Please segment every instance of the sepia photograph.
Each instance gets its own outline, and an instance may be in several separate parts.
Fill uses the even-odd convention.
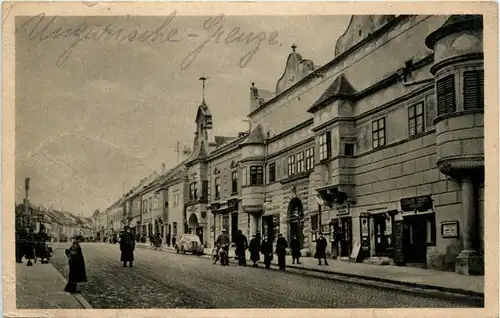
[[[496,264],[499,250],[484,247],[488,221],[485,211],[498,215],[496,196],[486,210],[486,161],[498,178],[496,153],[490,158],[485,143],[485,15],[472,12],[458,14],[358,14],[262,14],[197,12],[188,14],[167,3],[159,14],[114,13],[101,4],[99,14],[53,13],[43,8],[23,12],[3,3],[3,24],[9,23],[12,51],[11,80],[12,144],[12,197],[3,211],[11,220],[1,228],[12,227],[12,237],[2,236],[11,253],[2,255],[4,264],[11,264],[16,310],[91,309],[183,309],[300,308],[304,309],[485,308],[485,280],[497,284],[497,273],[486,274],[487,260]],[[497,244],[496,227],[489,231],[490,244]]]

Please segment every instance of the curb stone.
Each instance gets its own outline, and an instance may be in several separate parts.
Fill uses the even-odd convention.
[[[91,309],[93,308],[89,302],[80,294],[72,294],[72,295],[80,304],[83,308],[84,309]],[[66,285],[67,281],[64,277],[53,265],[54,264],[49,263],[56,271],[61,279]]]

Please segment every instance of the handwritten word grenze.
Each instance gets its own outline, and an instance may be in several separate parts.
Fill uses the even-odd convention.
[[[57,26],[62,18],[58,16],[47,17],[44,13],[31,17],[16,28],[16,32],[29,32],[29,40],[36,40],[42,41],[61,39],[69,39],[70,43],[57,59],[56,65],[61,66],[68,60],[76,47],[86,41],[99,41],[114,42],[118,44],[137,43],[143,43],[151,46],[173,44],[185,41],[188,37],[199,36],[191,33],[187,35],[182,33],[178,28],[172,26],[177,13],[175,10],[164,19],[163,23],[154,29],[128,28],[115,25],[111,23],[91,25],[84,21],[75,27],[65,27]],[[246,67],[260,49],[262,44],[273,46],[278,44],[278,32],[276,31],[270,33],[262,32],[257,33],[241,31],[239,27],[228,30],[224,27],[225,15],[205,19],[201,25],[206,34],[204,39],[185,57],[180,66],[183,70],[188,68],[197,58],[206,46],[211,43],[228,45],[235,44],[241,44],[250,46],[249,50],[241,57],[238,64],[241,68]]]

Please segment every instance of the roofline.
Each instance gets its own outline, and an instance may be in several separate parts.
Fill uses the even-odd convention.
[[[360,41],[337,56],[329,62],[325,64],[309,74],[293,85],[273,98],[267,101],[254,110],[249,113],[248,118],[258,113],[267,107],[283,97],[287,95],[292,91],[301,86],[305,83],[316,77],[316,74],[326,70],[346,59],[350,55],[366,44],[374,40],[384,34],[389,30],[398,24],[408,19],[412,15],[399,15],[365,38]]]

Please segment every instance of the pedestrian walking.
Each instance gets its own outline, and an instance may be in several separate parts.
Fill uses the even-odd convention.
[[[26,236],[24,246],[24,257],[28,260],[27,265],[28,266],[33,266],[33,262],[31,261],[35,260],[34,239],[35,239],[34,234],[32,229],[30,229]]]
[[[170,246],[171,238],[171,234],[169,233],[167,233],[166,238],[166,243],[169,248]]]
[[[319,233],[319,237],[316,241],[316,249],[315,258],[317,258],[319,262],[319,265],[323,265],[321,260],[324,259],[324,264],[328,266],[328,263],[326,257],[326,253],[327,241],[325,237],[324,237],[322,233]]]
[[[129,226],[125,226],[124,231],[121,236],[120,239],[121,260],[123,263],[123,267],[126,267],[127,261],[132,268],[134,259],[135,241]]]
[[[77,235],[75,237],[71,247],[65,250],[66,256],[68,257],[69,271],[68,282],[64,290],[65,291],[73,294],[81,292],[77,290],[77,283],[87,282],[87,278],[83,253],[80,244],[83,236]]]
[[[248,244],[247,237],[243,234],[241,228],[239,231],[238,229],[238,234],[236,240],[236,250],[235,252],[238,258],[238,262],[240,266],[246,266],[246,249],[248,248]]]
[[[258,267],[258,262],[260,259],[260,243],[257,237],[256,238],[256,234],[253,234],[251,239],[249,245],[250,258],[253,263],[253,267]]]
[[[273,246],[271,241],[269,240],[267,235],[264,235],[263,240],[261,244],[261,252],[264,256],[264,263],[266,268],[269,269],[273,258]]]
[[[281,233],[280,233],[277,240],[276,247],[276,253],[278,257],[278,261],[279,269],[281,270],[285,270],[286,264],[286,258],[285,260],[286,254],[286,249],[288,246],[288,244],[286,240]]]
[[[172,238],[172,247],[176,248],[175,247],[176,241],[176,237],[175,234]]]
[[[295,234],[290,242],[290,244],[292,255],[292,264],[296,264],[294,263],[297,262],[297,264],[301,264],[299,260],[300,260],[301,255],[300,246],[300,242]]]

